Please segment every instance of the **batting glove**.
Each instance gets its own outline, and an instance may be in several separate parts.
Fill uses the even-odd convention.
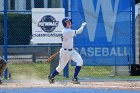
[[[88,23],[84,22],[83,21],[82,26],[84,26]]]

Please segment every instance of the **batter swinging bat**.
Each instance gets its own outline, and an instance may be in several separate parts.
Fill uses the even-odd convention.
[[[59,53],[59,51],[57,52],[48,58],[47,61],[44,62],[47,63],[49,62],[56,57]]]

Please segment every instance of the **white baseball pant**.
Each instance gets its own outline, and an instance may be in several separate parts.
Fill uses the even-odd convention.
[[[60,50],[60,55],[59,64],[57,68],[55,69],[59,72],[61,72],[70,60],[74,60],[72,61],[76,62],[76,66],[82,66],[83,65],[83,61],[81,57],[77,51],[73,49],[71,51],[67,50],[64,50],[62,47]]]

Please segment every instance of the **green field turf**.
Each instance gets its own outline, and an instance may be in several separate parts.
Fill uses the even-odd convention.
[[[10,78],[13,80],[32,80],[30,79],[34,80],[38,79],[42,80],[43,79],[47,79],[48,74],[49,76],[50,70],[50,64],[47,64],[39,62],[37,63],[12,63],[8,64],[8,68],[10,73],[11,73],[12,77]],[[79,78],[99,78],[104,79],[115,78],[119,78],[123,79],[128,78],[140,78],[140,76],[113,76],[112,69],[112,67],[110,66],[83,66],[79,75]],[[63,77],[63,70],[57,77],[56,75],[56,79],[60,80],[64,80],[67,79],[72,78],[74,71],[75,67],[69,65],[69,78],[67,78]]]

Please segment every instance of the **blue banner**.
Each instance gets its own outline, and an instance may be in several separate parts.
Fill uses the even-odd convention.
[[[71,0],[71,15],[73,23],[72,28],[74,29],[78,29],[81,25],[82,22],[86,21],[87,25],[82,33],[76,36],[74,44],[77,50],[83,58],[85,66],[100,65],[106,66],[109,65],[113,66],[114,65],[122,66],[132,64],[134,64],[134,60],[132,53],[134,52],[132,48],[132,41],[133,37],[132,28],[132,0],[83,0]]]

